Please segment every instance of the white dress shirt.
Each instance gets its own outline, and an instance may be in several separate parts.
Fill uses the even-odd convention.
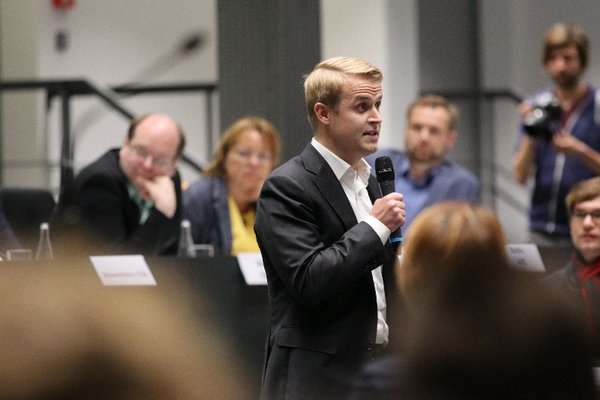
[[[363,158],[360,163],[357,170],[353,169],[350,165],[313,138],[311,144],[325,160],[331,168],[339,181],[351,205],[357,220],[365,222],[375,230],[383,245],[388,240],[391,232],[383,223],[376,218],[369,215],[372,205],[370,198],[366,189],[367,188],[371,167]],[[382,274],[382,265],[372,270],[373,280],[375,288],[377,307],[377,330],[376,343],[386,345],[388,342],[388,334],[389,330],[386,320],[386,303],[383,279]]]

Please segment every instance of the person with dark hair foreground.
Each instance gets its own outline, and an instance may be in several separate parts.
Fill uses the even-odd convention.
[[[488,400],[531,399],[593,400],[597,398],[592,361],[582,321],[566,298],[549,289],[534,274],[513,270],[467,268],[455,274],[448,274],[429,294],[429,298],[421,304],[408,332],[406,343],[406,382],[407,398],[415,400],[452,399]]]
[[[497,217],[485,207],[459,202],[443,202],[430,207],[417,216],[408,234],[399,269],[398,282],[406,307],[401,332],[402,346],[395,356],[372,363],[365,368],[356,380],[355,400],[364,399],[389,400],[399,398],[415,400],[446,399],[528,399],[532,398],[593,399],[595,390],[587,341],[582,331],[582,321],[566,299],[540,282],[539,275],[517,271],[511,268],[506,256],[504,235]]]

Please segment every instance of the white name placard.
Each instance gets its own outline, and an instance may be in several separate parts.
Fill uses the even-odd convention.
[[[267,285],[266,273],[264,267],[262,257],[260,252],[249,252],[245,253],[238,253],[237,260],[247,285]]]
[[[143,256],[141,255],[116,255],[114,256],[90,256],[91,261],[103,285],[108,286],[156,286],[156,282]]]
[[[535,272],[544,272],[545,268],[538,249],[535,244],[527,243],[521,244],[506,244],[506,250],[509,262],[516,268]]]

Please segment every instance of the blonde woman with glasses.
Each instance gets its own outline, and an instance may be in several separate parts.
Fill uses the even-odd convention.
[[[190,220],[194,244],[208,244],[213,246],[216,255],[235,255],[241,252],[259,252],[254,231],[254,222],[258,197],[264,181],[278,161],[280,150],[280,139],[278,131],[271,123],[264,118],[249,116],[235,121],[224,133],[211,162],[200,179],[192,184],[183,194],[183,206],[184,218]]]

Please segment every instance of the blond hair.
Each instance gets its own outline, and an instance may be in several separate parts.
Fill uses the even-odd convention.
[[[492,269],[505,268],[508,264],[505,249],[505,239],[500,222],[492,211],[482,206],[463,202],[448,202],[438,203],[423,210],[412,223],[403,248],[402,263],[399,283],[409,303],[416,301],[423,293],[426,287],[435,286],[435,282],[446,276],[473,268],[484,269]]]
[[[359,58],[355,57],[341,57],[329,58],[316,65],[311,73],[305,76],[304,83],[305,100],[309,121],[314,129],[317,125],[317,119],[314,110],[314,106],[319,102],[336,109],[340,101],[340,97],[345,80],[345,75],[360,75],[377,82],[381,82],[383,78],[382,72],[378,68]]]
[[[227,155],[231,149],[245,132],[255,130],[260,133],[263,138],[266,142],[272,157],[273,162],[273,166],[277,165],[280,154],[280,136],[278,131],[273,124],[264,118],[253,116],[247,116],[237,120],[228,127],[222,136],[213,158],[211,162],[204,171],[204,175],[209,176],[225,178],[226,173],[225,168],[225,163]]]

